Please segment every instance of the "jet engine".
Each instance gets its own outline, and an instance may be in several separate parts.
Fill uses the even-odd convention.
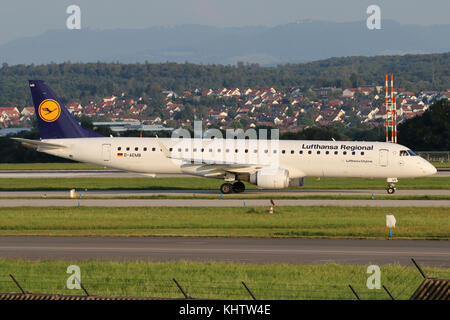
[[[279,168],[264,168],[250,175],[249,182],[256,185],[261,188],[272,189],[280,189],[285,188],[289,186],[289,174],[288,170],[283,169]]]

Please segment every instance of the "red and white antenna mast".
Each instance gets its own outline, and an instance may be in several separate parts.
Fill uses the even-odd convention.
[[[393,75],[391,75],[391,83],[390,94],[389,89],[388,82],[390,76],[386,75],[385,80],[385,93],[386,119],[385,123],[386,133],[386,142],[397,143],[397,116],[396,103],[396,99],[394,95]]]

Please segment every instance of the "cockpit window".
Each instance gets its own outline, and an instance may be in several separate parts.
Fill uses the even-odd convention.
[[[400,156],[409,156],[409,154],[407,150],[401,150],[400,152]]]
[[[407,152],[408,152],[410,156],[417,156],[417,154],[416,154],[411,150],[407,150]]]

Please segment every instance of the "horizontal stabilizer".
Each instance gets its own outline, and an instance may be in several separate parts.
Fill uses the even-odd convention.
[[[24,145],[36,149],[38,148],[42,150],[43,149],[52,149],[63,148],[67,148],[67,146],[58,144],[43,142],[44,141],[26,139],[22,138],[10,138],[12,139],[20,142]]]

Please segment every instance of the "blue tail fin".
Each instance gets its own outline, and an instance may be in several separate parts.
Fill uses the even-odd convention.
[[[40,132],[40,137],[43,139],[70,138],[93,137],[101,137],[101,135],[81,127],[77,121],[70,113],[64,105],[58,98],[48,85],[43,80],[30,80],[29,82],[39,128]]]

